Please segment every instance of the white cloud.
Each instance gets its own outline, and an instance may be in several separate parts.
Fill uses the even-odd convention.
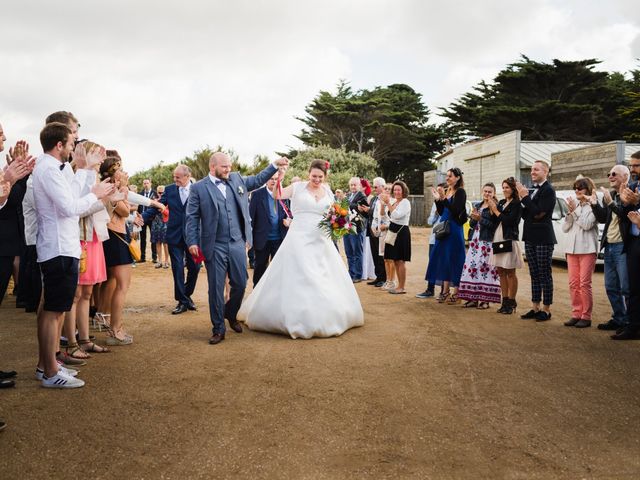
[[[37,135],[46,114],[59,109],[72,110],[83,123],[81,134],[120,151],[130,172],[142,169],[160,161],[173,162],[203,146],[221,144],[235,149],[246,162],[257,154],[270,154],[298,144],[294,136],[303,125],[294,119],[321,89],[332,89],[340,78],[351,80],[355,89],[405,82],[424,95],[425,102],[433,108],[448,104],[482,79],[490,80],[499,70],[523,53],[537,60],[596,57],[604,60],[602,68],[620,70],[635,68],[640,51],[640,17],[634,2],[622,0],[599,4],[556,0],[460,2],[401,0],[298,2],[285,0],[220,2],[188,0],[162,2],[113,0],[109,2],[90,0],[63,5],[34,0],[24,0],[4,6],[0,40],[3,74],[0,78],[0,118],[10,142],[26,137],[38,151]]]

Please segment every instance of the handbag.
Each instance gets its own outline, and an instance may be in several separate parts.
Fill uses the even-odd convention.
[[[389,245],[394,246],[397,238],[398,233],[401,231],[404,226],[405,225],[399,225],[392,222],[389,226],[389,228],[385,237],[384,242]]]
[[[113,232],[120,240],[126,244],[133,259],[136,262],[141,260],[141,250],[140,245],[138,241],[133,239],[129,242],[126,242],[117,232]]]
[[[82,218],[82,222],[85,240],[80,242],[81,244],[81,255],[79,261],[79,273],[82,274],[86,272],[87,268],[87,255],[86,226],[86,222],[84,218]]]
[[[509,253],[513,251],[513,240],[502,240],[504,241],[497,242],[493,242],[492,244],[492,248],[493,254]]]
[[[447,238],[450,234],[450,224],[448,219],[444,221],[436,224],[433,228],[433,232],[437,240],[442,240]]]

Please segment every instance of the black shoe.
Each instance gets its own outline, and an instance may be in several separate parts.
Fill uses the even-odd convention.
[[[146,261],[147,260],[143,258],[138,261],[135,263],[145,263]]]
[[[188,309],[187,305],[180,303],[179,303],[171,313],[174,315],[182,314],[183,313],[187,311],[188,311]]]
[[[586,328],[591,327],[591,321],[589,320],[580,319],[575,325],[576,328]]]
[[[189,297],[187,305],[188,310],[195,311],[197,311],[197,308],[194,302]]]
[[[3,379],[5,380],[0,380],[0,389],[5,388],[11,388],[15,386],[15,381],[13,380]]]
[[[20,302],[16,301],[16,308],[26,308],[26,306],[27,306],[25,302]]]
[[[17,376],[17,372],[15,371],[0,371],[0,379],[9,379],[14,377]]]
[[[547,321],[551,319],[551,313],[543,312],[545,311],[541,310],[537,312],[535,316],[536,322],[540,322]]]
[[[228,320],[230,328],[235,332],[238,333],[242,333],[243,331],[243,329],[239,322],[236,320]]]
[[[524,314],[519,317],[522,319],[532,319],[536,318],[537,313],[535,310],[531,309],[531,310]]]
[[[564,321],[564,326],[571,327],[576,326],[581,320],[577,318],[571,318],[571,319],[565,322]]]
[[[611,339],[616,340],[625,340],[640,339],[640,333],[637,329],[629,327],[625,327],[617,333],[611,336]]]
[[[597,329],[599,330],[610,331],[614,331],[620,329],[621,326],[612,319],[611,319],[607,322],[598,324]]]
[[[367,284],[368,285],[374,286],[375,285],[378,283],[377,280],[372,280],[374,281],[368,281]]]
[[[386,282],[384,281],[379,281],[375,283],[374,286],[378,288],[383,286]]]

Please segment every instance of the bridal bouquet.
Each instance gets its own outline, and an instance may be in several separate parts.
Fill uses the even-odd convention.
[[[354,219],[356,214],[349,211],[349,203],[347,199],[334,202],[324,214],[318,226],[331,240],[336,241],[346,235],[357,234],[357,228]]]

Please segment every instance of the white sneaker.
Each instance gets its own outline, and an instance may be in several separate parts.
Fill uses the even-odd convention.
[[[84,386],[85,382],[81,379],[75,378],[59,371],[56,375],[50,378],[43,377],[41,385],[46,388],[79,388]]]
[[[69,369],[61,365],[59,365],[59,369],[58,371],[63,373],[71,377],[76,377],[78,374],[78,370]],[[44,371],[36,366],[35,376],[37,380],[43,380],[44,375]]]

